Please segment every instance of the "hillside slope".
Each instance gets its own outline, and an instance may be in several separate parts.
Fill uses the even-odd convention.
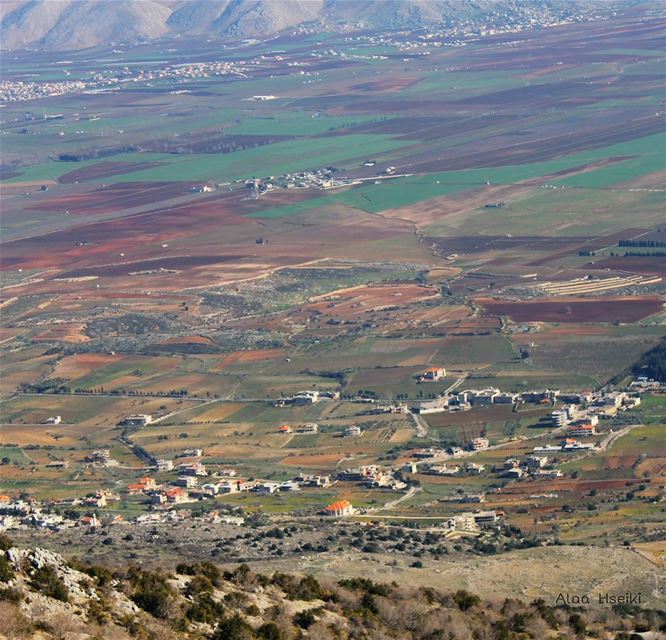
[[[598,7],[607,11],[614,5],[629,4],[632,0],[537,0],[527,3],[510,0],[279,0],[143,0],[9,0],[1,14],[2,48],[7,49],[33,48],[50,50],[72,50],[104,45],[131,43],[167,36],[175,37],[200,35],[232,39],[269,36],[301,24],[323,31],[334,29],[353,30],[363,29],[376,30],[415,28],[427,25],[457,23],[488,17],[501,20],[520,15],[567,17],[586,7]]]
[[[630,639],[632,630],[646,632],[666,628],[666,614],[633,607],[609,609],[555,606],[538,599],[529,604],[499,596],[496,601],[485,601],[464,590],[446,593],[437,589],[381,584],[362,578],[320,581],[313,577],[275,572],[271,575],[255,573],[246,564],[224,572],[211,562],[177,565],[174,572],[136,566],[104,567],[66,559],[45,549],[24,549],[11,546],[11,542],[5,535],[0,536],[0,638],[74,638],[78,640],[148,638],[206,640],[289,640],[298,638],[318,640],[382,639],[409,640],[466,640],[472,638],[495,640],[568,640],[593,638],[604,640]]]

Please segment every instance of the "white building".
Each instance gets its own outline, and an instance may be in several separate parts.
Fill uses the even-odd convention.
[[[145,426],[153,422],[153,417],[149,414],[134,414],[136,415],[131,415],[125,418],[124,423],[127,426]]]
[[[345,429],[343,435],[346,437],[357,437],[362,435],[363,431],[359,426],[355,425],[351,425]]]
[[[174,466],[172,460],[162,459],[158,459],[156,462],[156,467],[158,471],[169,471],[173,470]]]

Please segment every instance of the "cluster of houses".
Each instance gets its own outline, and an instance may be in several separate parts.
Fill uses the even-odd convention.
[[[464,457],[472,453],[488,449],[490,445],[488,438],[484,437],[477,437],[472,439],[464,447],[451,446],[445,449],[442,448],[430,447],[418,449],[411,454],[413,458],[421,460],[431,460]]]
[[[285,435],[296,434],[315,434],[319,432],[319,425],[314,422],[309,422],[296,427],[286,424],[282,424],[277,428],[278,433]],[[344,437],[358,437],[364,434],[361,427],[357,425],[351,425],[344,428],[340,435]],[[280,407],[284,405],[276,405]]]
[[[639,394],[620,391],[614,391],[595,395],[590,393],[584,394],[576,394],[561,396],[564,401],[574,400],[574,402],[565,405],[560,409],[551,412],[550,416],[552,424],[557,428],[568,427],[567,434],[573,437],[583,437],[595,434],[595,426],[599,423],[599,419],[612,417],[620,411],[632,409],[640,405],[641,399]]]
[[[639,392],[666,392],[666,382],[660,382],[646,376],[638,376],[635,380],[630,383],[629,388],[632,391]]]
[[[96,91],[112,88],[116,90],[122,87],[137,83],[144,83],[167,79],[172,82],[183,83],[202,78],[231,75],[243,77],[248,73],[250,61],[232,61],[221,60],[206,62],[195,62],[184,64],[167,65],[156,67],[152,65],[145,68],[133,66],[91,71],[85,79],[33,81],[0,80],[0,101],[5,103],[32,100],[39,98]],[[73,121],[86,120],[86,117],[74,114]],[[69,71],[64,69],[65,75],[69,75]]]
[[[119,495],[109,491],[99,491],[84,498],[76,498],[51,501],[47,504],[32,498],[12,498],[7,495],[0,495],[0,531],[24,527],[30,528],[45,529],[56,531],[77,526],[92,527],[97,526],[99,522],[95,515],[85,515],[76,519],[72,519],[58,513],[52,512],[45,507],[82,507],[90,509],[104,508],[111,502],[121,500]]]
[[[455,475],[480,475],[485,469],[485,465],[474,463],[468,463],[464,465],[450,465],[446,463],[442,463],[438,464],[425,464],[420,472],[430,475],[448,476]]]
[[[365,465],[360,467],[341,470],[336,473],[336,479],[342,481],[347,481],[360,483],[367,488],[387,488],[395,490],[402,490],[406,488],[407,484],[397,477],[396,473],[393,469],[383,468],[377,465]]]
[[[455,533],[478,533],[485,529],[490,529],[497,528],[503,521],[505,513],[499,510],[487,510],[489,511],[469,512],[458,514],[446,521],[444,527],[448,532]]]
[[[545,445],[534,447],[533,451],[536,454],[551,453],[578,453],[587,451],[597,447],[597,443],[583,443],[573,438],[566,437],[557,444],[555,445]]]
[[[85,461],[88,462],[105,467],[115,467],[119,465],[119,462],[111,457],[111,451],[108,449],[100,449],[92,452],[90,455],[86,456]]]
[[[563,476],[562,471],[548,466],[549,457],[541,455],[529,455],[522,458],[510,458],[505,460],[503,466],[494,470],[499,471],[499,476],[514,479],[520,479],[526,476],[529,476],[541,479],[555,479]]]
[[[310,405],[323,400],[340,400],[340,394],[338,391],[324,390],[305,390],[297,393],[292,396],[285,398],[280,398],[274,402],[274,406],[278,407]]]
[[[352,178],[334,175],[337,170],[333,167],[293,173],[288,173],[278,176],[270,176],[245,180],[245,187],[250,191],[249,198],[254,199],[258,198],[263,194],[278,189],[302,189],[306,188],[327,189],[351,185],[357,182]]]
[[[496,388],[468,389],[444,394],[434,399],[420,402],[411,407],[412,413],[425,414],[440,413],[448,411],[466,411],[474,407],[487,406],[495,404],[513,404],[523,401],[528,401],[522,399],[523,394],[508,392],[503,392]],[[554,401],[547,393],[543,397],[548,402]]]
[[[126,489],[127,495],[142,495],[146,497],[149,504],[159,508],[168,508],[173,505],[221,495],[248,492],[264,494],[273,494],[298,491],[304,488],[323,488],[331,485],[331,477],[327,475],[299,474],[291,480],[275,481],[239,478],[235,469],[221,469],[213,474],[200,462],[194,462],[177,465],[178,477],[161,485],[153,477],[142,477],[137,482],[129,484]]]
[[[318,433],[319,429],[319,425],[313,422],[309,422],[297,427],[292,428],[292,426],[285,424],[281,425],[278,429],[278,433],[283,434],[314,434]]]
[[[449,411],[465,411],[475,407],[505,404],[517,404],[528,403],[552,406],[558,401],[570,406],[568,411],[574,413],[581,419],[590,415],[598,415],[602,417],[611,417],[620,411],[636,407],[640,404],[640,394],[622,391],[567,393],[563,393],[556,389],[535,390],[519,393],[505,392],[493,387],[482,389],[466,389],[444,394],[434,399],[420,402],[410,408],[413,413],[424,414],[439,413]],[[438,376],[443,369],[428,369],[418,380],[425,381],[425,375]],[[565,414],[553,411],[552,420],[565,418],[569,420]],[[427,381],[434,381],[441,378],[431,377]],[[561,411],[567,411],[566,407]]]

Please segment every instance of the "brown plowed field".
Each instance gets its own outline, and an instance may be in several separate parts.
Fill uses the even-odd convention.
[[[664,126],[660,116],[654,115],[627,122],[620,128],[616,125],[602,126],[590,131],[578,131],[575,136],[563,131],[561,135],[554,135],[537,140],[532,139],[525,144],[498,145],[495,150],[481,150],[477,152],[459,155],[449,154],[441,159],[424,161],[417,158],[404,158],[397,165],[400,170],[421,173],[458,170],[476,168],[502,166],[509,164],[524,164],[544,161],[556,157],[585,150],[594,149],[627,141],[661,132]]]
[[[101,265],[74,270],[61,274],[60,278],[70,278],[96,275],[102,277],[124,276],[133,273],[162,269],[178,271],[189,268],[240,260],[245,256],[241,254],[235,255],[224,255],[216,256],[212,255],[192,256],[174,256],[144,260],[140,261]]]
[[[208,337],[199,335],[191,335],[187,336],[180,336],[168,339],[160,343],[164,345],[177,344],[194,344],[209,345],[213,344],[212,339]]]
[[[406,78],[393,78],[375,81],[352,85],[350,89],[354,91],[373,92],[388,92],[397,91],[411,86],[420,81],[420,77],[410,77]]]
[[[489,315],[506,316],[517,322],[532,322],[536,321],[549,322],[634,322],[660,311],[664,307],[661,298],[654,296],[634,297],[605,297],[592,299],[588,298],[545,298],[533,301],[515,301],[480,298],[475,301],[484,308]]]
[[[84,334],[85,324],[73,323],[71,324],[63,324],[50,328],[39,334],[32,336],[31,340],[35,342],[45,342],[60,341],[72,343],[77,343],[88,342],[89,338]]]
[[[428,117],[401,117],[375,122],[366,123],[347,129],[352,133],[365,133],[401,135],[404,139],[417,138],[429,140],[450,135],[456,135],[471,131],[478,131],[487,127],[495,126],[511,122],[516,119],[512,116],[454,116]]]
[[[105,161],[82,168],[76,169],[61,176],[57,181],[63,184],[71,184],[77,181],[95,180],[101,178],[152,168],[164,164],[159,162],[147,162],[129,163]]]
[[[623,271],[640,274],[652,274],[666,276],[666,257],[660,256],[623,256],[619,257],[612,257],[593,263],[586,265],[586,268],[608,270]],[[632,250],[628,247],[627,251]]]
[[[437,253],[444,255],[454,253],[464,254],[469,253],[479,253],[489,251],[524,249],[547,251],[555,251],[564,247],[567,251],[593,239],[585,236],[575,237],[516,236],[498,235],[478,235],[476,236],[463,236],[442,238],[438,237],[425,237],[424,240],[430,245],[435,244]]]
[[[80,378],[90,374],[94,370],[114,362],[125,357],[121,355],[113,355],[102,353],[84,353],[65,357],[59,361],[54,372],[55,376],[71,380]]]
[[[107,213],[156,203],[188,194],[189,183],[169,182],[132,182],[130,183],[119,183],[102,188],[98,188],[81,194],[56,197],[28,207],[32,210],[41,211],[66,210],[73,214],[79,215]]]

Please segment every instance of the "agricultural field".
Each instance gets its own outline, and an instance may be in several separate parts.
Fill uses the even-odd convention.
[[[179,541],[178,554],[279,565],[282,561],[314,574],[330,571],[426,584],[438,579],[483,594],[496,590],[524,600],[555,592],[557,579],[614,589],[640,563],[631,585],[649,590],[664,562],[666,458],[666,398],[652,386],[631,409],[628,401],[605,412],[581,451],[557,450],[566,434],[550,414],[565,407],[556,394],[628,392],[648,353],[666,340],[664,57],[663,18],[638,8],[602,21],[462,39],[462,46],[436,46],[418,33],[394,34],[381,44],[336,33],[244,42],[241,48],[218,49],[210,41],[176,43],[178,65],[233,61],[243,73],[128,83],[116,91],[88,91],[1,105],[3,231],[0,246],[0,496],[42,501],[71,518],[97,513],[105,535],[68,533],[56,543],[96,557],[120,552],[117,521],[137,528],[137,559],[162,558],[173,551],[145,536],[142,527],[163,527],[175,541],[198,517],[194,539]],[[155,43],[120,49],[68,53],[67,71],[34,52],[0,61],[5,78],[78,79],[126,65],[151,70],[169,54]],[[490,395],[545,392],[540,398],[419,412],[424,404],[466,390],[489,390]],[[501,511],[502,527],[452,534],[446,528],[455,516],[488,510]],[[507,476],[507,460],[522,460],[549,446],[547,469],[561,474]],[[326,506],[344,499],[357,511],[346,522],[361,534],[335,543],[339,520],[324,515]],[[391,548],[384,536],[399,528],[438,542]],[[183,502],[161,502],[142,482],[153,477],[158,486],[183,489]],[[270,528],[307,527],[308,549],[272,532]],[[348,479],[343,472],[359,468],[369,475]],[[651,592],[649,603],[663,609],[663,599]],[[476,437],[490,442],[473,452]]]

